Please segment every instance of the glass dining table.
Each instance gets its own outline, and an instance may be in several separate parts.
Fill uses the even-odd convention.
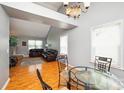
[[[71,82],[73,81],[77,84],[77,88],[78,86],[82,86],[87,90],[91,89],[102,90],[120,90],[124,89],[124,84],[113,74],[109,72],[103,72],[96,69],[90,67],[78,66],[76,67],[74,67],[69,70],[69,75],[68,88],[71,89]]]

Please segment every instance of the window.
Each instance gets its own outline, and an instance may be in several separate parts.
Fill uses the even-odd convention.
[[[42,43],[44,43],[40,40],[28,40],[28,49],[37,49],[42,48]]]
[[[29,40],[28,43],[28,48],[30,49],[34,49],[35,47],[35,40]]]
[[[91,59],[94,59],[95,56],[99,56],[108,57],[112,58],[112,67],[120,68],[123,69],[123,54],[122,50],[123,46],[122,43],[123,45],[122,33],[123,35],[122,31],[122,27],[123,23],[122,21],[117,21],[115,22],[114,22],[106,24],[96,27],[92,28],[92,32],[91,43],[92,41],[91,48]]]
[[[37,48],[42,48],[42,41],[38,40],[35,41],[36,47]]]
[[[64,35],[60,37],[60,54],[67,54],[68,50],[68,39],[67,35]]]

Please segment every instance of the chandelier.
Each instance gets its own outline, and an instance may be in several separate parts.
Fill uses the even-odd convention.
[[[90,2],[64,2],[65,12],[66,15],[70,17],[72,17],[76,19],[77,17],[78,19],[81,14],[81,12],[82,12],[86,13],[90,5]]]

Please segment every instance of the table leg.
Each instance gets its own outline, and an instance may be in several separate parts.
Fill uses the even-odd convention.
[[[67,82],[67,87],[70,91],[71,90],[71,86],[69,82]]]
[[[89,84],[85,84],[85,90],[89,90],[90,89]]]
[[[68,74],[69,76],[69,81],[67,82],[67,86],[70,91],[71,89],[71,83],[70,85],[71,81],[71,74],[70,70]]]
[[[77,91],[78,89],[78,79],[77,81]]]

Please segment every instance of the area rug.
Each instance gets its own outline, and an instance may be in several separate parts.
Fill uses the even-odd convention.
[[[40,58],[25,58],[27,59],[23,59],[20,65],[23,66],[29,66],[33,65],[42,64],[44,61]]]

